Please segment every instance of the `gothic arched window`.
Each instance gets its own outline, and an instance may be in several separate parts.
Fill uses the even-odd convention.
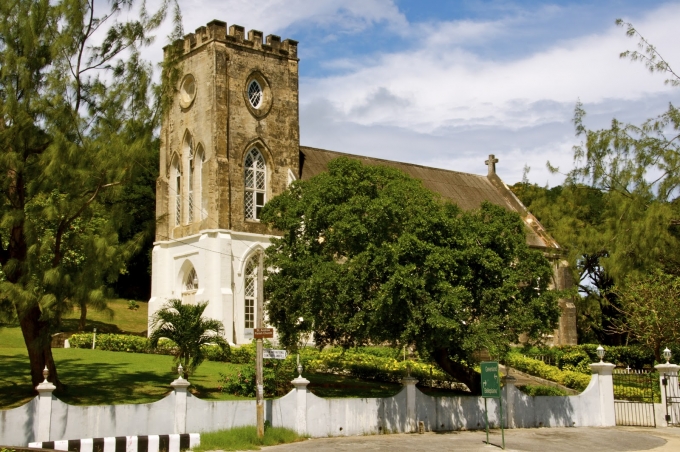
[[[172,166],[172,169],[170,181],[171,193],[170,192],[171,211],[174,211],[174,226],[179,226],[181,223],[181,206],[182,202],[181,189],[181,173],[178,159],[174,159]]]
[[[253,256],[248,261],[245,268],[244,283],[244,292],[245,296],[244,311],[244,328],[255,328],[255,311],[257,292],[257,279],[258,269],[257,256]]]
[[[185,277],[183,282],[182,293],[182,304],[195,304],[195,296],[197,291],[199,287],[199,283],[198,279],[197,274],[194,268],[192,267]]]
[[[188,223],[193,223],[194,219],[194,198],[195,168],[195,158],[193,146],[192,142],[189,148],[188,163],[189,174],[188,189]]]
[[[244,202],[245,212],[245,219],[259,220],[262,207],[264,206],[266,199],[266,166],[264,158],[258,149],[254,148],[247,153],[245,160],[245,198]]]
[[[203,195],[202,176],[202,167],[205,160],[205,154],[202,146],[199,143],[194,160],[194,170],[195,174],[194,179],[194,191],[195,195],[194,200],[194,204],[199,212],[197,216],[199,221],[207,218],[207,197]]]

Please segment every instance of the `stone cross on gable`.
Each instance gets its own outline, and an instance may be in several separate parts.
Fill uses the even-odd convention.
[[[495,164],[499,162],[499,159],[495,158],[495,155],[491,154],[490,153],[488,160],[485,161],[485,164],[488,165],[488,176],[495,175],[496,171]]]

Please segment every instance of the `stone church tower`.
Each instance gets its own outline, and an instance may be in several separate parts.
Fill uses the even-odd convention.
[[[246,35],[243,27],[213,21],[174,43],[172,49],[180,52],[178,89],[171,109],[163,121],[161,133],[160,172],[157,184],[157,228],[152,260],[152,294],[149,304],[149,320],[168,299],[179,298],[185,303],[209,301],[205,314],[224,323],[227,339],[236,345],[248,342],[253,335],[257,288],[257,253],[270,244],[271,232],[259,222],[260,211],[266,202],[284,190],[295,179],[307,179],[326,170],[328,162],[341,156],[358,159],[365,164],[391,166],[421,180],[424,186],[466,209],[475,209],[486,200],[519,214],[526,223],[528,245],[540,250],[554,262],[554,288],[570,287],[569,272],[561,260],[561,249],[496,174],[495,165],[498,161],[492,154],[487,161],[489,175],[483,176],[300,146],[299,134],[297,42],[270,35],[263,40],[263,32],[252,30]],[[561,300],[562,316],[559,327],[548,341],[557,344],[576,343],[575,307],[569,300]]]
[[[243,27],[213,21],[173,44],[181,52],[179,89],[169,113],[164,119],[161,132],[160,173],[157,183],[157,228],[152,260],[152,297],[149,303],[149,319],[168,299],[179,298],[188,303],[210,300],[206,315],[224,322],[227,339],[233,343],[243,343],[252,336],[255,308],[257,251],[269,244],[268,230],[258,220],[261,208],[265,202],[284,190],[299,174],[299,152],[298,75],[297,42],[269,34],[263,42],[263,32],[252,30],[245,35]]]

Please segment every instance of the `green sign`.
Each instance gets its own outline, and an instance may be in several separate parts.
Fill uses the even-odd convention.
[[[481,369],[482,397],[489,398],[500,398],[500,386],[499,367],[498,362],[481,362]]]

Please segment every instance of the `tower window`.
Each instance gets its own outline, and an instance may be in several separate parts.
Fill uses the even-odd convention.
[[[175,226],[179,226],[181,223],[181,175],[179,166],[176,162],[174,166],[175,184],[174,196],[175,204]]]
[[[261,210],[265,203],[266,199],[266,165],[263,157],[259,150],[253,148],[248,153],[245,160],[245,197],[244,201],[245,213],[245,218],[256,220],[260,218]]]
[[[189,161],[189,179],[188,202],[189,206],[188,211],[188,223],[193,223],[194,219],[194,173],[195,169],[193,148],[190,148]]]
[[[253,108],[258,108],[261,106],[263,97],[263,91],[260,85],[256,80],[252,80],[248,87],[248,98]]]

